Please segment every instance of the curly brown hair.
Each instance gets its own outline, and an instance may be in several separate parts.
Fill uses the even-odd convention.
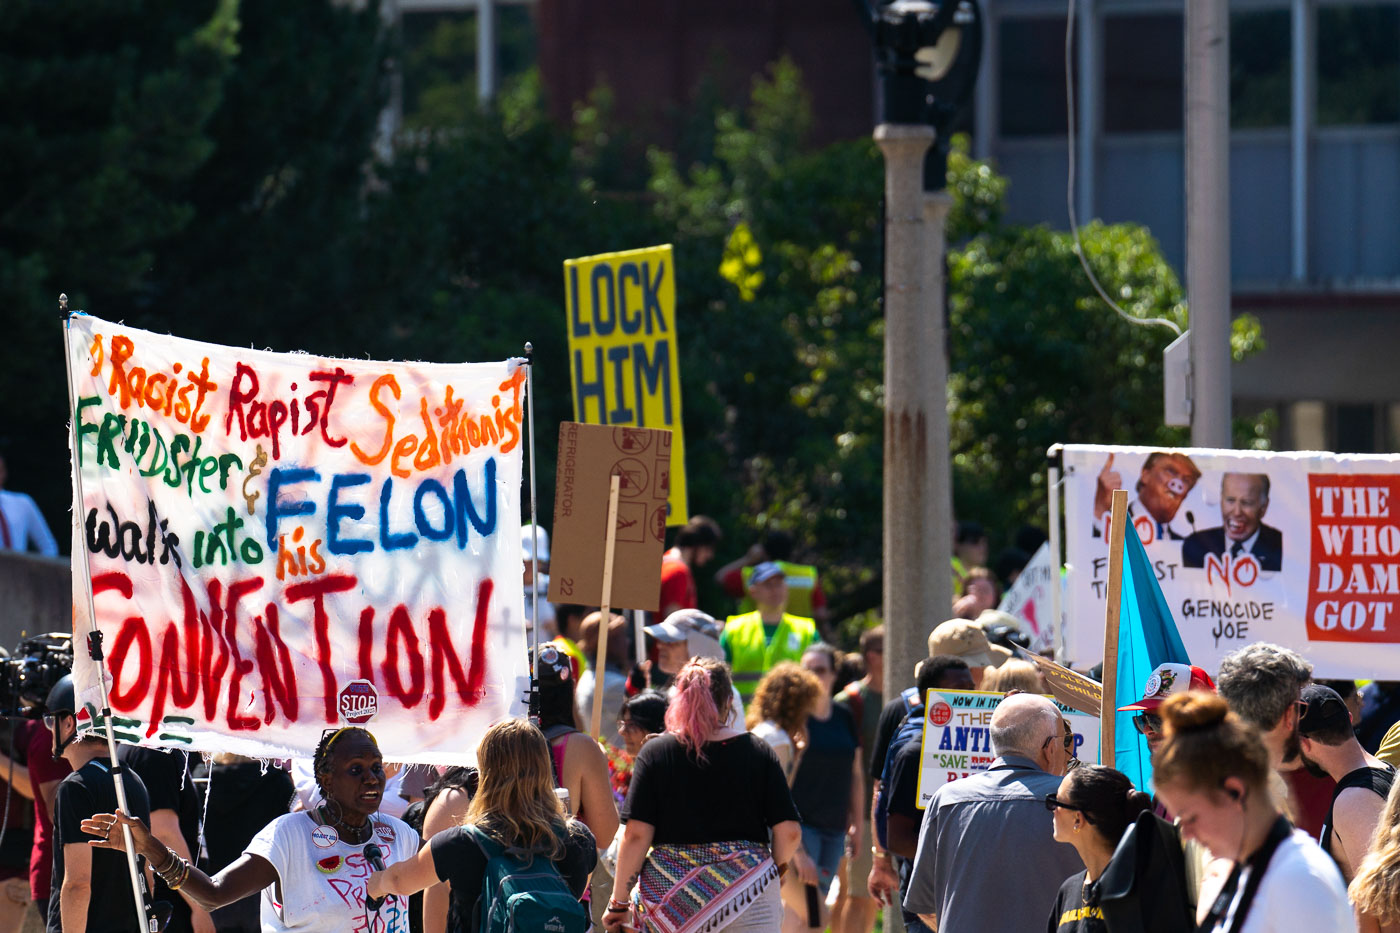
[[[757,685],[753,701],[749,705],[746,719],[749,729],[766,719],[774,722],[794,739],[805,734],[806,721],[821,695],[822,687],[816,676],[792,661],[783,661],[774,666]]]

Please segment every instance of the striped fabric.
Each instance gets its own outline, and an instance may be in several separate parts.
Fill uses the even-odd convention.
[[[717,842],[688,845],[661,845],[651,850],[633,894],[635,913],[645,933],[712,933],[722,930],[745,910],[777,876],[777,868],[767,848],[750,842]]]

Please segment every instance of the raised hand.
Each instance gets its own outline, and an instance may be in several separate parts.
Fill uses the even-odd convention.
[[[1122,488],[1122,478],[1120,473],[1113,470],[1115,455],[1110,453],[1103,467],[1097,477],[1094,501],[1094,510],[1093,517],[1095,524],[1106,513],[1112,510],[1112,492]]]

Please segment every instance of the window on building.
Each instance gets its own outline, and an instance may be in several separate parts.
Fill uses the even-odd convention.
[[[1317,121],[1319,125],[1358,125],[1400,122],[1400,7],[1393,5],[1321,6],[1317,12]]]
[[[1103,129],[1107,133],[1181,132],[1183,124],[1183,20],[1179,14],[1105,16],[1103,26],[1104,87],[1103,92]]]
[[[1231,126],[1238,129],[1288,126],[1290,122],[1291,83],[1291,28],[1289,11],[1282,9],[1231,13],[1230,21],[1230,88]]]
[[[1064,49],[1066,23],[1064,17],[1028,18],[1004,18],[998,26],[999,40],[1000,131],[1003,137],[1017,137],[1066,134],[1067,118]]]

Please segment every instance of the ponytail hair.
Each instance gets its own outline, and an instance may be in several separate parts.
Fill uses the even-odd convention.
[[[1081,809],[1086,821],[1113,846],[1117,845],[1126,830],[1143,811],[1150,809],[1152,802],[1148,795],[1136,789],[1126,775],[1112,768],[1095,765],[1082,765],[1069,772],[1065,779],[1060,793],[1065,801]]]
[[[675,696],[665,714],[666,731],[676,735],[681,744],[701,762],[705,761],[703,746],[723,725],[721,712],[730,705],[732,687],[728,672],[723,663],[709,658],[693,658],[683,666],[674,679]]]

